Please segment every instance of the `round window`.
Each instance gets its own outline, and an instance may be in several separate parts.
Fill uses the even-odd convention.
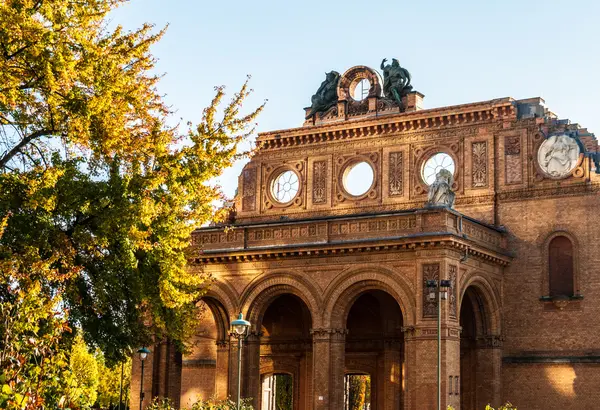
[[[344,171],[342,183],[345,190],[350,194],[354,196],[360,196],[366,193],[372,185],[374,180],[374,173],[370,164],[364,161],[362,161],[349,165]]]
[[[367,79],[362,79],[352,88],[351,92],[351,96],[353,100],[357,101],[361,101],[367,97],[368,96],[371,85],[369,80]]]
[[[274,199],[278,202],[282,203],[286,203],[292,200],[297,194],[299,190],[299,182],[298,177],[296,173],[290,170],[286,170],[275,177],[272,182],[271,187],[271,193]]]
[[[422,171],[422,177],[427,185],[431,185],[435,181],[437,173],[442,169],[446,169],[454,175],[455,169],[455,165],[454,161],[451,156],[445,153],[437,153],[431,157],[424,163]]]

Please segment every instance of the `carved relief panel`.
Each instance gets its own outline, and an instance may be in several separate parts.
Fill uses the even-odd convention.
[[[423,289],[422,290],[423,298],[422,302],[423,306],[423,310],[422,314],[423,318],[437,318],[437,299],[435,298],[431,299],[429,296],[429,290],[426,285],[428,280],[440,280],[440,263],[422,264],[422,275],[423,279],[422,284]]]
[[[449,306],[449,314],[450,318],[457,319],[458,315],[457,314],[458,288],[458,284],[457,279],[458,278],[457,267],[456,265],[449,265],[449,276],[448,278],[451,282],[451,286],[448,292]]]
[[[404,163],[403,152],[389,152],[388,169],[388,194],[390,197],[403,195],[403,167]]]
[[[507,185],[514,184],[519,184],[523,182],[522,168],[521,141],[521,136],[518,135],[514,136],[506,136],[504,139],[505,171],[505,182]]]
[[[541,181],[545,179],[558,180],[570,177],[581,178],[585,176],[585,168],[582,166],[584,158],[583,147],[577,140],[575,135],[570,132],[560,132],[550,135],[546,138],[540,131],[533,135],[534,166],[532,172],[535,181]]]
[[[251,167],[249,168],[245,168],[242,173],[242,211],[247,212],[252,212],[256,210],[256,198],[257,176],[257,167]]]
[[[483,188],[488,186],[488,145],[487,141],[480,141],[471,143],[471,184],[473,188]]]
[[[312,203],[318,205],[327,203],[327,190],[328,168],[328,162],[325,160],[318,160],[313,162],[312,167]]]

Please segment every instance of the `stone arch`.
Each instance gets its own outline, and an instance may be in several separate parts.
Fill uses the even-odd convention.
[[[482,311],[478,312],[479,316],[481,334],[493,335],[497,336],[501,335],[501,311],[499,291],[491,281],[480,273],[475,272],[464,279],[462,283],[460,290],[459,304],[457,309],[459,313],[462,307],[462,303],[466,292],[470,288],[474,290],[478,302],[483,309]]]
[[[283,294],[291,294],[299,298],[307,307],[310,313],[313,327],[318,323],[319,314],[321,307],[321,299],[317,289],[303,278],[288,272],[275,272],[271,271],[256,278],[247,288],[243,293],[242,302],[242,311],[251,323],[254,330],[259,331],[259,327],[262,322],[262,318],[267,308],[274,299]]]
[[[344,328],[346,318],[351,307],[358,297],[365,292],[371,290],[381,290],[393,297],[398,304],[404,321],[404,326],[413,325],[416,320],[414,306],[416,306],[414,293],[404,278],[390,269],[383,267],[364,266],[347,271],[329,285],[324,298],[327,302],[323,314],[323,322],[325,327]]]

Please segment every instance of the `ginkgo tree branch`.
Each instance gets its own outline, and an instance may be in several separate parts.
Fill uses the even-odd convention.
[[[52,134],[52,130],[46,129],[41,129],[30,134],[25,137],[18,143],[9,151],[0,158],[0,168],[4,168],[9,161],[26,146],[31,142],[36,139],[43,136]]]

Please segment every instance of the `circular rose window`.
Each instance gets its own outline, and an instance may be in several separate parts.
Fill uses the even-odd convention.
[[[358,101],[362,101],[368,96],[371,85],[368,79],[364,78],[359,81],[351,90],[351,96],[353,100]]]
[[[282,203],[286,203],[292,200],[297,194],[299,190],[299,182],[298,177],[296,173],[290,170],[286,170],[275,177],[272,182],[271,187],[271,193],[273,197],[277,202]]]
[[[374,179],[374,173],[371,166],[368,162],[362,161],[350,165],[344,170],[342,184],[345,191],[354,196],[360,196],[365,194],[372,186]]]
[[[455,169],[455,165],[454,161],[451,156],[445,153],[437,153],[432,156],[424,163],[422,171],[422,177],[427,185],[431,185],[435,181],[437,173],[442,169],[446,169],[454,175]]]

